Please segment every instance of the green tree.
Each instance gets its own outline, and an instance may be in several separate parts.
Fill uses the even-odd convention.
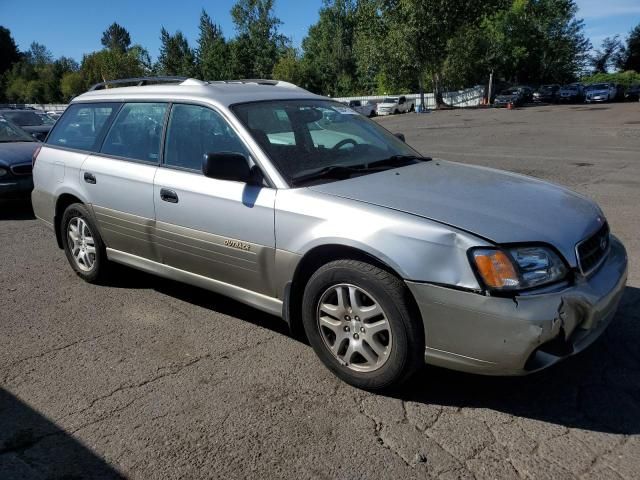
[[[298,53],[295,49],[291,48],[280,58],[274,66],[272,77],[273,79],[286,81],[305,88],[309,87],[308,83],[309,79],[308,73],[305,71],[305,67]]]
[[[64,101],[70,101],[74,97],[80,94],[86,90],[85,80],[82,74],[78,71],[71,71],[64,74],[63,75],[60,81],[60,87],[62,99]]]
[[[122,53],[127,51],[131,44],[131,40],[129,32],[123,27],[114,21],[103,33],[101,40],[102,45],[106,48],[112,50],[116,50]]]
[[[617,35],[613,37],[608,37],[603,40],[600,48],[593,53],[590,58],[590,62],[594,73],[606,73],[613,67],[620,64],[620,56],[623,46]]]
[[[323,6],[320,10],[318,22],[310,27],[307,37],[303,41],[304,61],[311,78],[313,89],[326,95],[335,96],[342,96],[350,93],[355,89],[356,65],[352,47],[354,40],[354,36],[356,16],[356,6],[354,0],[324,0]]]
[[[96,83],[122,78],[130,78],[144,76],[148,74],[148,53],[142,47],[136,46],[123,53],[118,50],[105,49],[84,56],[80,69],[86,87]]]
[[[634,71],[640,73],[640,23],[630,32],[626,42],[626,44],[622,50],[618,63],[618,69],[625,71]]]
[[[198,45],[196,52],[196,60],[200,77],[206,80],[222,80],[229,78],[229,49],[219,25],[214,24],[212,20],[203,8],[200,18]]]
[[[0,76],[1,76],[10,69],[12,65],[18,62],[21,58],[20,53],[11,35],[10,30],[0,25]]]
[[[160,53],[156,67],[157,72],[163,75],[172,75],[192,77],[196,71],[194,51],[191,49],[185,36],[179,31],[172,35],[162,26],[161,33],[161,42]]]
[[[231,54],[232,74],[242,78],[269,78],[278,59],[285,51],[290,43],[286,37],[279,33],[278,29],[282,22],[273,13],[274,0],[238,0],[231,10],[232,18],[238,34],[237,38],[231,43]]]

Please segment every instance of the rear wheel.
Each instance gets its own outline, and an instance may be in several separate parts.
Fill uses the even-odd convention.
[[[322,362],[337,376],[353,386],[370,390],[386,389],[401,383],[411,376],[423,363],[424,347],[424,331],[419,318],[411,313],[409,295],[403,283],[391,273],[364,262],[353,260],[337,260],[322,267],[311,277],[305,290],[303,301],[303,324],[309,341]]]
[[[62,241],[64,250],[68,260],[75,272],[86,281],[90,283],[97,282],[105,276],[108,262],[104,244],[90,214],[84,205],[76,203],[68,206],[62,217],[61,223]]]

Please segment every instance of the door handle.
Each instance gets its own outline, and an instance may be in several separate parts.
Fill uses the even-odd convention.
[[[175,191],[163,188],[160,191],[160,196],[161,200],[171,203],[178,203],[179,199],[177,194]]]
[[[84,172],[84,181],[87,183],[92,184],[96,184],[96,178],[94,175],[94,174],[88,172]]]

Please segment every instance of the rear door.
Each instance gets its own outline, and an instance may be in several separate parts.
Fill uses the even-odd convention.
[[[156,246],[163,262],[168,265],[260,293],[272,294],[269,275],[273,268],[275,251],[274,216],[275,189],[232,181],[221,180],[205,177],[202,173],[203,158],[207,153],[234,152],[249,156],[249,152],[236,133],[221,114],[205,106],[184,104],[173,104],[168,122],[163,162],[155,177],[154,198],[156,213]]]
[[[85,183],[97,222],[99,229],[107,247],[153,260],[158,260],[158,256],[153,246],[152,237],[155,215],[153,199],[153,182],[159,164],[163,130],[168,109],[167,103],[155,102],[132,102],[124,104],[118,113],[103,141],[100,152],[89,156],[84,163],[80,175],[80,181]]]

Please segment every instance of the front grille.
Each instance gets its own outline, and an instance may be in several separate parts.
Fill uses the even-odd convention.
[[[578,244],[576,248],[578,262],[581,272],[586,275],[598,267],[605,257],[609,250],[610,244],[610,230],[606,222],[595,234]]]
[[[24,164],[16,165],[12,166],[10,169],[14,175],[31,175],[32,173],[32,165],[33,164],[29,163],[28,164]]]

